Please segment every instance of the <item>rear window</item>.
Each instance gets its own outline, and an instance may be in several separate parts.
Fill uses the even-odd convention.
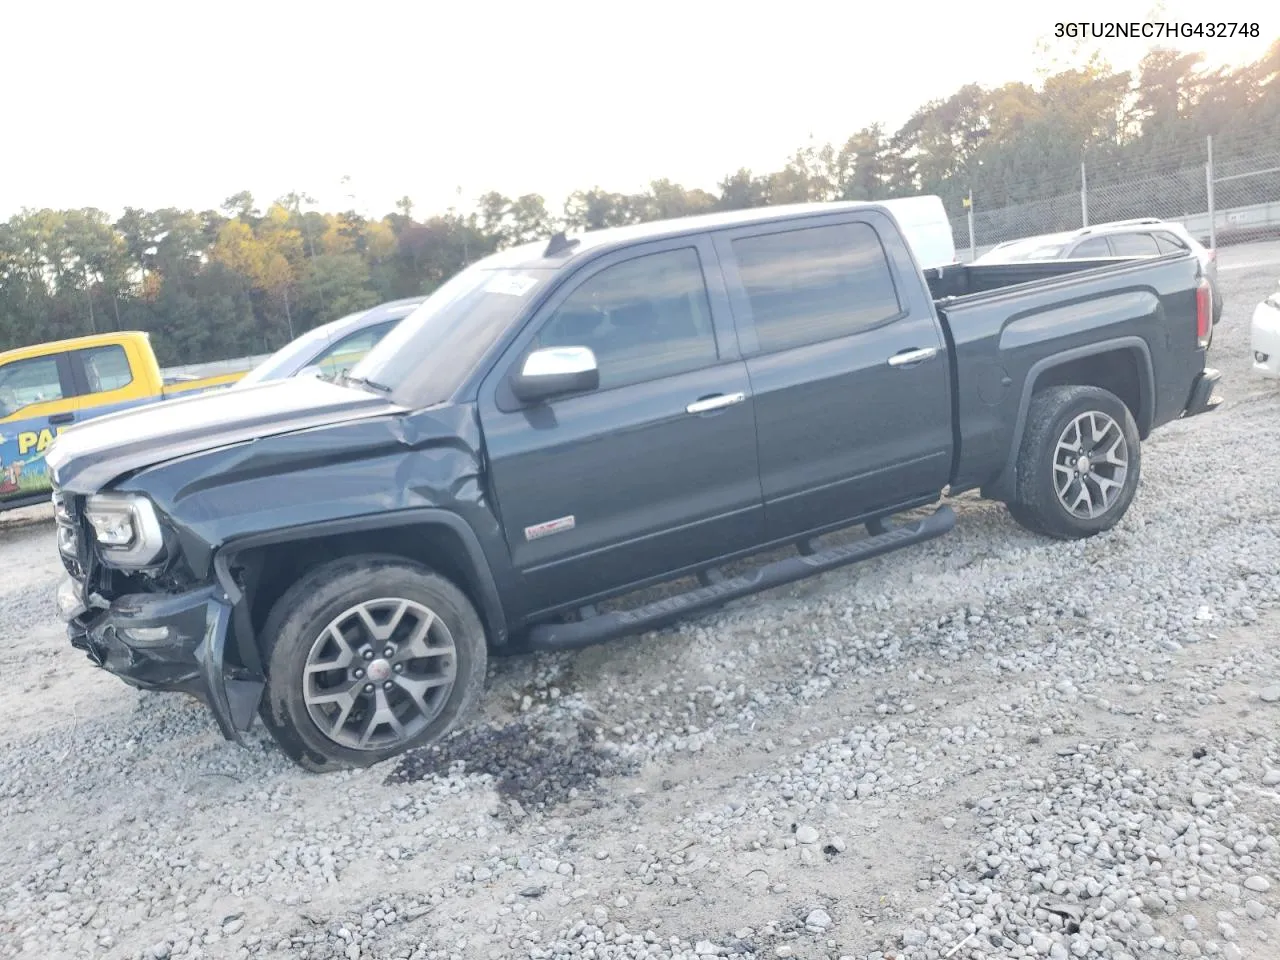
[[[1161,253],[1166,254],[1178,252],[1183,252],[1189,249],[1183,241],[1172,234],[1163,232],[1154,234],[1155,239]]]

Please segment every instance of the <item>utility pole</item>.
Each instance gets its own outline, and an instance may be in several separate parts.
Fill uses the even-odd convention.
[[[1087,172],[1085,163],[1082,159],[1081,166],[1081,197],[1082,227],[1089,227],[1088,201],[1087,196]]]
[[[1208,214],[1209,220],[1209,247],[1211,251],[1216,250],[1216,221],[1215,198],[1214,194],[1215,178],[1213,159],[1212,135],[1207,135],[1206,185]]]
[[[967,220],[969,239],[969,249],[971,261],[976,258],[974,215],[972,201],[972,191],[970,187],[968,194],[964,199],[963,204],[967,212]]]
[[[86,294],[88,302],[90,324],[92,333],[97,333],[92,294],[92,279],[87,264],[83,266],[86,289]]]

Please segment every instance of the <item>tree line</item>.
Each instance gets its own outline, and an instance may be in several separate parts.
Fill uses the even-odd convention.
[[[536,193],[512,198],[493,192],[480,196],[473,210],[418,217],[406,196],[382,219],[310,209],[306,195],[290,193],[261,208],[248,191],[229,197],[220,210],[128,209],[115,220],[99,209],[25,210],[0,225],[0,349],[99,331],[137,329],[148,330],[163,364],[190,363],[270,351],[320,323],[390,299],[431,291],[468,263],[501,248],[546,236],[558,229],[593,229],[715,210],[834,199],[867,200],[936,192],[954,217],[971,189],[981,195],[984,210],[1076,190],[1082,158],[1088,157],[1090,186],[1194,166],[1208,133],[1228,151],[1233,142],[1271,142],[1280,153],[1280,39],[1257,61],[1232,69],[1205,70],[1198,55],[1155,48],[1132,73],[1115,71],[1100,59],[1047,76],[1039,86],[1016,81],[991,89],[972,84],[922,106],[895,132],[873,123],[841,142],[799,147],[776,172],[733,171],[712,192],[659,179],[639,194],[618,193],[595,187],[573,193],[557,213]]]

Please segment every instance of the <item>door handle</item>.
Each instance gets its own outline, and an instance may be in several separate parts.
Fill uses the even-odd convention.
[[[690,414],[700,414],[720,409],[743,402],[745,398],[745,393],[738,392],[731,394],[720,394],[702,398],[686,406],[686,412]]]
[[[75,418],[74,413],[68,412],[66,413],[52,414],[48,418],[50,425],[60,425],[74,422]]]
[[[887,360],[890,366],[899,366],[915,364],[933,358],[938,353],[937,348],[930,347],[906,350],[893,355]]]

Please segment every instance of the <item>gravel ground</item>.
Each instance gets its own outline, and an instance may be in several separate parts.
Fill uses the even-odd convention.
[[[1020,531],[1000,506],[961,497],[957,531],[940,541],[742,601],[682,627],[572,654],[496,660],[483,716],[443,747],[361,772],[313,776],[290,766],[257,727],[246,749],[223,742],[203,707],[178,695],[142,695],[95,669],[67,644],[49,609],[58,569],[47,511],[29,511],[0,521],[0,668],[7,692],[0,758],[0,957],[554,958],[567,957],[1057,958],[1274,957],[1280,954],[1280,595],[1280,389],[1248,374],[1247,320],[1280,271],[1243,247],[1221,251],[1226,308],[1213,351],[1228,400],[1217,414],[1165,427],[1144,447],[1143,484],[1127,519],[1112,533],[1077,545],[1044,541]]]

